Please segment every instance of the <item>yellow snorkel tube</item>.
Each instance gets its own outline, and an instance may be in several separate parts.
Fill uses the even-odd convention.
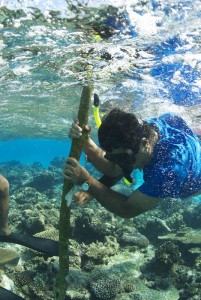
[[[102,122],[101,121],[99,108],[100,104],[100,100],[98,95],[96,94],[94,94],[94,99],[93,108],[94,118],[97,128],[99,128]],[[125,177],[123,179],[125,184],[128,186],[130,186],[132,182],[128,181]]]
[[[99,109],[100,101],[99,96],[96,94],[94,94],[94,110],[93,108],[94,115],[94,119],[97,127],[99,128],[101,124],[101,121]]]

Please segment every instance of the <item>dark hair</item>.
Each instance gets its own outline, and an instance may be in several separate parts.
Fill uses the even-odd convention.
[[[139,146],[141,138],[144,137],[149,138],[151,135],[151,129],[147,122],[137,118],[134,114],[125,112],[119,109],[115,108],[108,113],[102,122],[101,126],[99,127],[98,134],[99,141],[100,145],[105,151],[110,152],[114,149],[120,148],[121,147],[125,149],[129,148],[133,150],[134,153],[137,153],[139,150]]]

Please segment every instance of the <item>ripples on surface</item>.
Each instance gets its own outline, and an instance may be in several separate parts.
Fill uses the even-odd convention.
[[[200,1],[171,1],[171,5],[166,1],[134,1],[129,6],[130,1],[123,1],[115,2],[116,6],[105,6],[105,1],[72,1],[68,1],[68,7],[65,1],[48,1],[45,7],[42,1],[5,1],[1,1],[1,15],[0,48],[2,54],[0,58],[0,97],[1,101],[0,120],[0,140],[21,137],[44,137],[65,138],[72,119],[76,115],[81,91],[81,85],[85,82],[87,74],[87,65],[91,66],[95,89],[102,99],[102,111],[117,105],[134,111],[144,117],[148,117],[168,111],[173,111],[180,114],[199,132],[201,125],[200,92],[201,84],[200,73],[201,65],[200,42]]]

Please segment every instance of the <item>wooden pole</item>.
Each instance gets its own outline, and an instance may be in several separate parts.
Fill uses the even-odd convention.
[[[65,199],[66,196],[72,188],[73,184],[64,180],[60,210],[59,231],[59,273],[56,280],[55,289],[55,300],[64,300],[65,298],[67,287],[66,277],[69,272],[69,243],[70,221],[70,209],[67,205],[67,201]],[[79,126],[83,128],[88,124],[88,117],[90,105],[90,101],[93,89],[92,85],[88,85],[83,87],[81,97],[78,113]],[[84,132],[82,137],[78,139],[73,139],[69,156],[75,158],[79,160],[82,152],[84,140],[88,137]]]

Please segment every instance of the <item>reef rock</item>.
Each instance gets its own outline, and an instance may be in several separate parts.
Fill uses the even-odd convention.
[[[27,183],[27,185],[34,188],[38,191],[41,192],[43,192],[54,187],[55,181],[54,173],[53,173],[49,171],[45,171],[35,175],[31,180],[31,181]]]
[[[164,236],[160,236],[157,238],[167,240],[178,241],[184,244],[192,244],[201,245],[201,229],[194,229],[187,227],[186,229],[180,230],[176,233],[170,233]]]
[[[164,270],[167,271],[176,263],[180,263],[181,259],[181,254],[177,245],[175,245],[172,241],[168,241],[158,247],[155,252],[155,256],[154,261],[155,267],[159,272]]]
[[[122,235],[118,240],[120,244],[126,246],[126,245],[139,247],[140,248],[147,248],[149,244],[149,240],[143,235],[139,233],[130,233],[126,232],[122,234]]]
[[[50,163],[50,166],[52,166],[59,169],[59,168],[62,169],[63,169],[63,165],[64,165],[66,159],[64,158],[66,157],[60,156],[56,156],[58,157],[54,157]]]
[[[34,188],[28,187],[22,187],[15,191],[15,192],[12,197],[18,204],[23,204],[28,203],[35,204],[41,201],[44,201],[45,199],[45,197]]]
[[[114,218],[112,214],[107,212],[106,210],[95,210],[91,208],[87,208],[81,213],[83,214],[78,215],[75,221],[75,228],[73,228],[72,233],[73,231],[73,235],[72,237],[80,241],[87,242],[87,243],[94,242],[98,240],[103,240],[105,236],[107,236],[111,235],[115,236],[115,232],[118,225],[118,221]]]
[[[94,268],[95,265],[100,265],[105,263],[108,262],[110,256],[113,256],[118,253],[119,245],[114,237],[110,236],[109,236],[105,238],[105,243],[99,242],[94,243],[94,242],[88,245],[86,245],[82,244],[82,265],[83,269],[89,271],[89,270]]]
[[[194,228],[200,228],[201,222],[201,203],[197,204],[199,205],[193,206],[189,206],[184,212],[184,216],[183,214],[184,220],[187,226]]]

